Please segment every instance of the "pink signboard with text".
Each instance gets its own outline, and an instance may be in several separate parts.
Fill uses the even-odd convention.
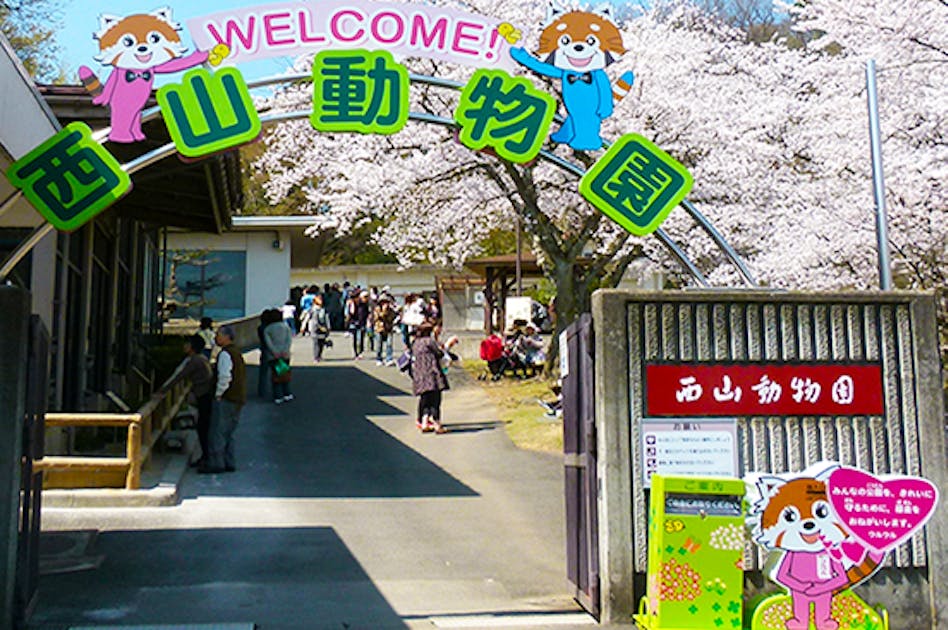
[[[481,68],[512,69],[516,66],[509,54],[510,45],[498,30],[501,20],[431,5],[355,0],[322,0],[305,2],[285,2],[247,8],[238,8],[188,20],[187,26],[198,49],[208,50],[223,43],[231,50],[225,62],[229,65],[262,58],[299,55],[327,49],[351,49],[386,50],[396,55],[419,56]]]

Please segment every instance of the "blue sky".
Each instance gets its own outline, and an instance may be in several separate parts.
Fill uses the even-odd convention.
[[[98,28],[98,16],[104,12],[120,16],[147,12],[166,6],[171,7],[175,20],[184,26],[188,18],[207,15],[223,10],[236,7],[265,5],[273,0],[154,0],[150,1],[136,0],[63,0],[62,25],[56,38],[63,52],[63,65],[67,73],[68,83],[79,83],[77,72],[79,65],[87,65],[101,75],[107,76],[107,69],[93,59],[99,49],[92,35]],[[291,60],[286,58],[276,58],[241,64],[240,69],[246,78],[251,79],[284,73],[291,65]],[[159,77],[158,83],[175,80],[175,76]],[[193,50],[193,45],[184,27],[184,39]]]

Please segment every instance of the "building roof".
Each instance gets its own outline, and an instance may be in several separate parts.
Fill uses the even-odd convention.
[[[337,221],[316,215],[240,215],[232,217],[232,230],[237,231],[267,230],[293,228],[306,228],[318,224],[324,228],[336,227]]]
[[[133,190],[115,206],[114,210],[124,216],[157,225],[209,232],[220,233],[230,226],[232,215],[243,207],[243,184],[238,152],[234,150],[195,161],[184,162],[174,153],[132,176]],[[63,125],[76,121],[83,121],[95,130],[109,126],[108,108],[92,105],[92,96],[81,86],[38,85],[38,90]],[[171,138],[160,115],[142,125],[147,139],[135,144],[104,143],[108,150],[123,164],[170,142]],[[153,97],[146,107],[155,105]]]
[[[516,269],[517,254],[505,254],[467,260],[464,266],[485,279],[489,268],[494,274],[505,275],[514,274]],[[536,276],[543,275],[543,271],[538,264],[536,255],[529,251],[522,251],[520,257],[521,274],[525,276]]]

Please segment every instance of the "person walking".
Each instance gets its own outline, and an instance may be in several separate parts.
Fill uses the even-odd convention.
[[[424,321],[424,303],[421,297],[415,294],[409,293],[405,298],[404,306],[402,308],[400,318],[402,337],[406,348],[410,348],[412,343],[412,338],[415,328],[421,325]]]
[[[270,391],[270,383],[271,379],[269,366],[272,356],[266,342],[264,331],[268,325],[274,322],[279,322],[281,318],[280,312],[275,309],[265,309],[260,316],[260,322],[257,328],[258,344],[260,355],[259,361],[257,394],[261,398],[267,398]]]
[[[289,381],[285,375],[277,373],[277,365],[282,360],[289,366],[291,358],[291,351],[293,332],[289,325],[278,320],[269,324],[264,330],[264,340],[270,354],[270,359],[268,364],[273,390],[273,401],[277,405],[294,400],[294,395],[290,392]]]
[[[214,474],[222,472],[232,472],[236,470],[235,449],[235,434],[241,411],[246,401],[246,368],[241,352],[233,343],[236,336],[233,326],[225,325],[218,329],[215,340],[221,350],[218,355],[215,373],[214,401],[208,437],[208,453],[203,466],[198,469],[199,474]]]
[[[369,294],[365,291],[353,294],[349,311],[349,330],[352,336],[354,359],[359,361],[364,353],[365,343],[365,336],[369,315]]]
[[[424,322],[415,329],[415,337],[411,347],[413,361],[411,370],[412,376],[413,394],[419,397],[416,425],[423,432],[445,433],[446,429],[442,425],[440,412],[442,391],[449,389],[447,378],[442,368],[441,362],[444,352],[432,334],[435,325],[429,322]]]
[[[316,295],[313,301],[308,320],[309,329],[308,331],[313,340],[313,350],[314,362],[320,362],[322,359],[322,354],[330,334],[330,323],[329,316],[323,305],[321,296]]]
[[[382,294],[374,311],[374,329],[377,338],[376,365],[394,365],[393,354],[393,337],[397,313],[390,297]]]
[[[312,284],[303,295],[300,301],[300,307],[301,311],[300,318],[300,333],[305,336],[309,330],[309,318],[311,314],[313,302],[319,291],[318,287]]]
[[[213,371],[209,361],[204,353],[205,345],[202,335],[195,334],[188,338],[183,347],[185,357],[172,375],[157,392],[162,395],[166,394],[175,384],[184,379],[188,380],[191,384],[190,396],[193,397],[197,410],[196,428],[202,455],[189,465],[194,466],[202,466],[207,460],[209,449],[209,434],[214,394],[213,387],[215,383]]]
[[[291,335],[295,335],[297,331],[296,326],[296,307],[293,300],[287,300],[285,304],[281,308],[283,321],[291,332]]]

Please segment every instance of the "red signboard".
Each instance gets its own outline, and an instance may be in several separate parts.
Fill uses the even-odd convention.
[[[682,363],[678,364],[647,364],[646,369],[646,415],[650,417],[673,416],[702,417],[725,416],[831,416],[884,415],[884,407],[881,367],[877,364],[811,363],[792,364],[740,363]]]

